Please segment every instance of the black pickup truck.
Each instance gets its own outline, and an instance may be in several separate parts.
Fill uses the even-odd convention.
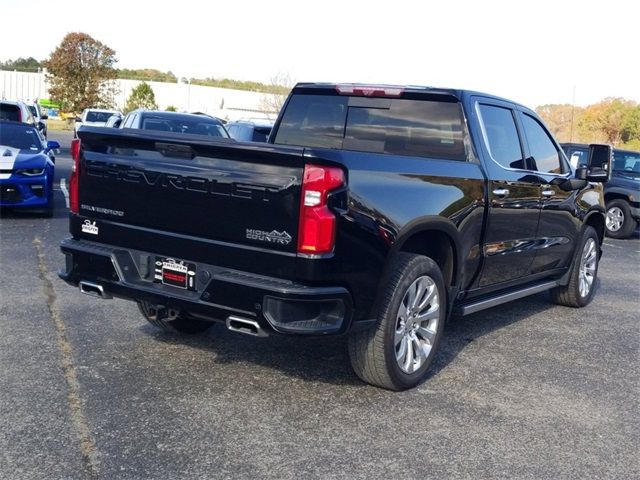
[[[118,297],[136,301],[143,316],[154,325],[167,330],[192,333],[205,331],[214,321],[224,322],[229,330],[257,336],[272,334],[316,335],[349,334],[349,352],[354,370],[363,380],[388,389],[407,389],[422,381],[441,339],[445,320],[452,314],[465,315],[548,289],[555,303],[581,308],[592,300],[604,233],[605,215],[601,182],[607,181],[611,154],[608,146],[591,145],[589,164],[573,171],[560,147],[533,111],[507,100],[475,92],[448,89],[359,85],[298,84],[292,91],[265,145],[171,133],[94,127],[82,129],[72,147],[74,167],[70,180],[70,237],[60,244],[67,261],[59,276],[85,293],[103,298]]]

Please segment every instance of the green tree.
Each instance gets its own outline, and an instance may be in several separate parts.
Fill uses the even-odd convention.
[[[175,106],[171,105],[169,105],[165,110],[165,111],[176,112],[177,112],[177,108]]]
[[[125,113],[140,108],[155,110],[159,109],[155,101],[155,95],[151,86],[145,82],[142,82],[132,90],[125,107]]]
[[[154,69],[118,69],[118,78],[148,81],[168,82],[175,83],[177,82],[177,77],[170,71],[164,72]]]
[[[625,114],[622,123],[621,139],[625,146],[636,149],[640,146],[640,105],[636,105],[629,108]]]
[[[115,51],[85,33],[75,32],[66,35],[60,44],[43,64],[48,69],[49,93],[52,100],[60,104],[65,111],[77,113],[88,107],[112,107],[115,93],[115,84],[112,80],[116,78],[116,71],[113,66],[116,62]]]
[[[631,110],[636,107],[636,103],[622,98],[610,98],[605,99],[598,103],[588,106],[582,119],[579,126],[584,135],[589,137],[591,142],[603,142],[611,144],[614,146],[620,146],[623,142],[623,133],[625,125],[625,121],[629,121],[628,125],[632,126],[632,114]]]
[[[569,104],[548,104],[536,108],[536,111],[544,121],[548,128],[559,141],[563,142],[567,142],[571,141],[578,142],[582,141],[577,127],[580,120],[584,114],[584,108],[579,107],[575,107]]]
[[[34,57],[24,58],[21,57],[15,60],[8,60],[5,62],[0,62],[0,70],[4,70],[28,72],[38,72],[42,68],[42,64],[37,60]]]

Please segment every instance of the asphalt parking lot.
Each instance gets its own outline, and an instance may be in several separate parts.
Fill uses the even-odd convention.
[[[640,233],[627,240],[606,240],[595,302],[582,310],[553,306],[545,293],[463,318],[455,318],[446,326],[445,339],[428,381],[409,392],[393,393],[363,384],[349,368],[344,339],[255,338],[234,334],[217,325],[202,336],[179,336],[160,332],[148,325],[131,302],[93,299],[66,285],[55,275],[63,260],[57,245],[67,234],[67,213],[61,179],[69,176],[69,134],[49,133],[65,147],[57,161],[56,213],[52,219],[4,211],[0,224],[0,416],[0,479],[272,478],[486,478],[531,479],[640,478],[640,353]]]

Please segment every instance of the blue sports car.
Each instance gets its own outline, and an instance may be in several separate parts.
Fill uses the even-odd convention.
[[[53,216],[53,187],[55,158],[53,154],[54,149],[61,148],[57,141],[45,141],[35,127],[28,124],[6,121],[0,121],[0,208],[10,207],[17,209],[30,208],[43,210],[48,217]]]

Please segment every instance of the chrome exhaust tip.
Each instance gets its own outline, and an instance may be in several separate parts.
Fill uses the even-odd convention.
[[[257,321],[240,317],[234,316],[229,316],[226,320],[226,325],[228,330],[249,335],[260,337],[267,337],[268,333],[264,330],[261,327]]]
[[[109,293],[105,292],[103,286],[92,282],[84,281],[79,281],[79,288],[81,292],[87,295],[103,299],[112,299],[113,297]]]

